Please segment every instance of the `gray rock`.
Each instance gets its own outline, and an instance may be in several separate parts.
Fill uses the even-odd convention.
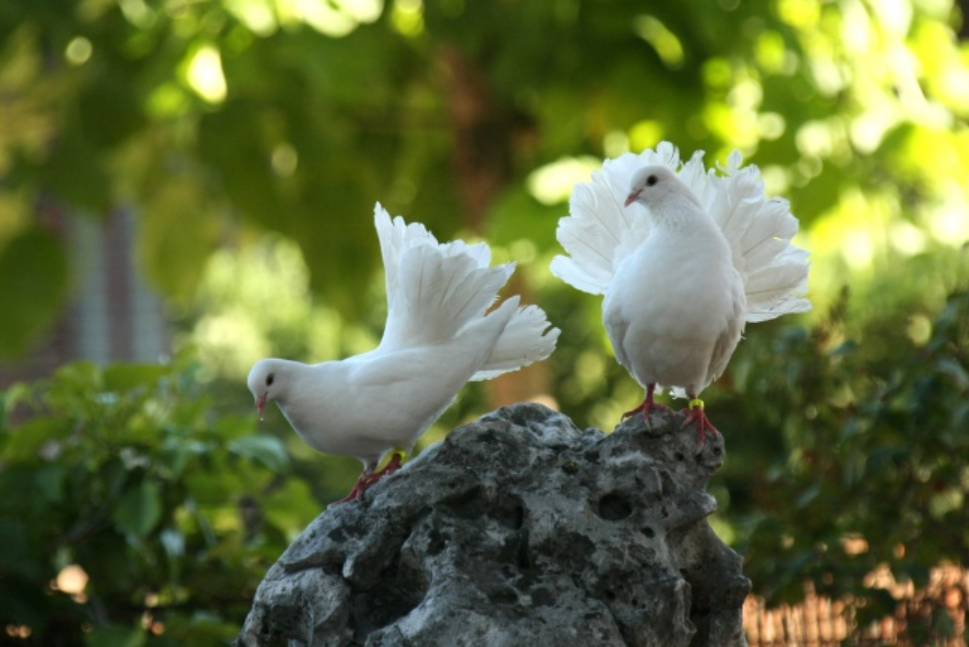
[[[641,414],[628,420],[608,435],[597,429],[579,430],[568,417],[536,404],[520,404],[498,410],[451,432],[447,438],[368,491],[363,500],[330,508],[313,521],[266,574],[236,645],[251,647],[283,644],[328,647],[364,645],[371,647],[666,646],[746,646],[740,610],[751,584],[741,573],[741,558],[716,537],[705,519],[717,506],[704,487],[723,460],[723,438],[709,438],[699,453],[694,428],[680,429],[683,413],[654,413],[647,426]]]

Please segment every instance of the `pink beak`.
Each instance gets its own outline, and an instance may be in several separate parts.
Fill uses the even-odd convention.
[[[264,415],[264,411],[266,404],[267,398],[267,394],[264,393],[256,399],[255,403],[259,419],[263,421]]]
[[[635,191],[630,193],[626,199],[624,205],[627,207],[635,201],[637,200],[641,192],[639,191]]]

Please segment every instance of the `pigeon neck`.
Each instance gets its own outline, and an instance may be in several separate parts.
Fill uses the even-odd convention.
[[[705,215],[701,207],[691,196],[679,195],[671,195],[664,200],[651,206],[649,210],[656,225],[673,231],[693,228],[697,224],[703,222]]]

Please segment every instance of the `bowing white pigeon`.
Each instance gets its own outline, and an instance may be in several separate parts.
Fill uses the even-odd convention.
[[[590,182],[577,184],[570,198],[570,215],[560,220],[556,237],[571,257],[557,256],[551,264],[552,273],[578,289],[603,296],[603,321],[617,358],[645,390],[644,402],[623,417],[642,412],[647,419],[654,409],[667,409],[653,400],[655,388],[672,387],[674,394],[691,399],[685,425],[696,422],[701,447],[707,433],[718,433],[704,413],[700,392],[723,373],[740,339],[745,322],[757,322],[812,309],[805,297],[809,265],[806,252],[790,244],[798,226],[786,200],[766,197],[757,166],[741,167],[742,157],[736,150],[728,157],[727,166],[705,171],[701,150],[683,164],[674,145],[663,141],[655,149],[607,160]]]
[[[552,354],[560,330],[551,328],[544,312],[536,306],[519,307],[519,297],[511,297],[487,315],[486,311],[514,270],[514,262],[490,268],[490,249],[483,243],[469,245],[459,240],[442,245],[419,223],[406,224],[400,216],[392,220],[378,202],[375,209],[375,221],[385,268],[388,312],[383,338],[376,349],[350,358],[310,365],[282,359],[262,359],[253,366],[247,380],[261,418],[266,403],[274,400],[297,433],[313,448],[327,453],[357,457],[365,467],[351,493],[343,501],[360,498],[366,489],[399,467],[420,436],[444,412],[467,381],[488,379],[543,359]],[[375,471],[380,460],[389,451],[396,452],[384,469]]]

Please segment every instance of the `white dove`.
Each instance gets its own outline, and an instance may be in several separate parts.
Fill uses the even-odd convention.
[[[727,166],[705,172],[700,151],[682,165],[676,147],[664,141],[655,149],[604,161],[602,171],[593,173],[591,182],[575,185],[570,202],[570,215],[560,220],[556,237],[571,257],[557,256],[551,264],[552,273],[580,290],[603,295],[603,321],[618,360],[645,389],[644,402],[623,417],[642,412],[647,418],[654,409],[667,409],[653,401],[656,386],[673,387],[674,394],[689,396],[689,414],[683,424],[696,423],[701,447],[707,433],[718,433],[705,414],[700,392],[723,373],[740,339],[745,324],[810,310],[812,305],[801,296],[807,290],[808,253],[789,243],[798,226],[785,199],[766,199],[757,166],[741,168],[742,156],[736,150],[729,156]]]
[[[444,412],[467,381],[487,379],[549,357],[553,350],[560,330],[550,328],[544,312],[536,306],[520,307],[518,296],[507,299],[489,314],[484,314],[515,269],[513,262],[490,269],[490,249],[483,243],[468,245],[461,241],[441,244],[419,223],[406,224],[399,215],[393,221],[379,203],[375,206],[375,222],[385,267],[388,313],[383,338],[376,349],[350,358],[310,365],[282,359],[261,359],[252,368],[247,381],[261,419],[266,402],[275,401],[290,424],[308,445],[327,453],[357,457],[365,469],[345,501],[361,498],[366,489],[399,467],[420,436]],[[375,471],[380,460],[389,451],[396,452],[384,469]]]

